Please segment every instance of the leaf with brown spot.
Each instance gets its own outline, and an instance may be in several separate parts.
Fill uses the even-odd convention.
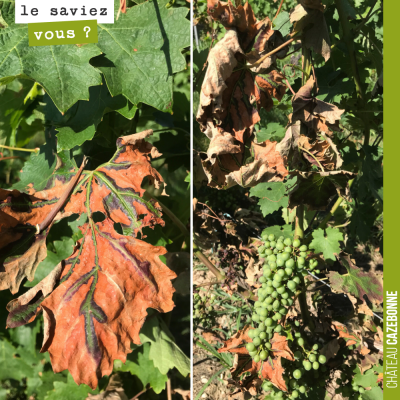
[[[333,321],[332,324],[333,329],[335,329],[339,334],[339,338],[343,338],[346,342],[346,346],[350,346],[355,345],[358,347],[362,342],[362,338],[351,332],[350,331],[345,325],[336,321]]]
[[[381,277],[372,272],[366,272],[356,266],[354,262],[348,254],[343,253],[336,257],[340,263],[345,267],[348,273],[345,275],[340,275],[339,273],[332,271],[329,274],[330,283],[333,291],[337,293],[349,293],[353,295],[364,303],[366,303],[365,296],[370,300],[372,304],[378,305],[383,302],[383,286]]]
[[[49,351],[53,371],[58,372],[68,369],[77,384],[85,383],[95,389],[99,378],[112,372],[114,360],[118,359],[125,363],[127,353],[131,352],[131,342],[140,344],[139,333],[147,315],[147,308],[153,308],[161,312],[169,312],[173,307],[172,295],[174,291],[171,281],[176,275],[159,258],[166,253],[165,247],[153,246],[135,237],[145,227],[163,223],[159,204],[152,200],[145,200],[142,184],[145,177],[158,188],[164,183],[161,176],[151,165],[149,156],[158,154],[150,143],[145,140],[152,132],[151,130],[117,139],[117,151],[110,161],[100,166],[95,171],[84,171],[73,193],[55,219],[60,219],[73,214],[85,214],[89,217],[80,227],[82,235],[72,255],[59,266],[46,278],[25,294],[9,304],[9,325],[17,326],[33,320],[40,309],[44,317],[44,338],[42,351]],[[25,205],[16,207],[13,198],[19,199],[20,193],[8,191],[3,199],[0,209],[5,218],[0,230],[8,230],[21,225],[27,227],[42,222],[41,210],[50,210],[60,197],[77,170],[71,170],[65,175],[54,175],[48,183],[45,190],[38,192],[31,189]],[[105,217],[104,221],[95,223],[92,218],[93,212],[101,212]],[[117,233],[114,226],[117,222],[122,226],[123,235]]]

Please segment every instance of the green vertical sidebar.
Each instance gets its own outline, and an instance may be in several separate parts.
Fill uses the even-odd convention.
[[[400,132],[397,120],[399,114],[398,110],[400,85],[399,80],[400,63],[399,48],[399,40],[397,36],[399,26],[400,0],[384,0],[384,7],[384,131],[385,135],[384,158],[384,316],[384,366],[383,396],[384,400],[400,400],[400,383],[398,378],[399,348],[398,325],[399,327],[398,301],[400,293],[400,267],[398,263],[399,245],[397,238],[397,229],[400,225],[399,205],[400,201],[399,168],[399,158],[398,150],[400,146]]]

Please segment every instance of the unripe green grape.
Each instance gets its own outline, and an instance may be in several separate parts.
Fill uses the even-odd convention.
[[[284,244],[281,242],[277,242],[276,244],[276,248],[280,251],[284,249]]]
[[[292,275],[293,271],[293,269],[291,268],[286,267],[285,270],[286,275],[289,277]]]
[[[260,333],[261,332],[259,328],[257,328],[253,330],[253,338],[258,337]]]
[[[271,297],[275,298],[276,299],[279,295],[275,289],[271,295]]]
[[[272,271],[276,270],[277,266],[277,263],[274,261],[269,261],[270,270]]]
[[[254,337],[254,331],[256,330],[252,329],[250,330],[249,330],[248,335],[251,339],[252,338]]]
[[[272,273],[271,269],[268,268],[268,269],[263,270],[263,275],[265,278],[269,278],[272,274]]]
[[[265,360],[268,358],[268,353],[264,350],[263,349],[260,353],[259,358],[260,356],[260,359],[264,361]]]
[[[283,300],[284,298],[285,300],[289,298],[289,293],[285,292],[284,293],[283,292],[281,296]]]
[[[318,360],[320,364],[325,364],[326,362],[326,358],[325,356],[321,354],[320,356],[319,354]]]
[[[299,369],[295,369],[297,370],[293,371],[293,377],[298,380],[299,379],[301,378],[302,374],[300,370]]]
[[[268,280],[263,276],[262,275],[259,279],[260,284],[261,283],[264,283]]]
[[[282,305],[287,306],[288,305],[288,301],[287,300],[282,298],[281,300],[280,300]]]
[[[306,361],[303,361],[303,366],[306,371],[310,371],[312,368],[312,364],[308,361],[304,360]]]
[[[292,252],[292,248],[288,246],[284,248],[284,252],[288,254],[291,254]]]
[[[249,354],[252,358],[253,357],[256,355],[258,351],[256,350],[249,352]]]
[[[277,321],[283,318],[283,316],[280,312],[276,312],[274,317],[276,321]]]
[[[286,253],[282,253],[281,255],[281,259],[285,261],[285,262],[289,260],[290,258],[290,254],[285,252]]]
[[[300,252],[299,255],[301,257],[306,258],[307,254],[306,252]]]
[[[293,302],[293,299],[289,298],[286,300],[288,301],[288,305],[289,307],[292,306]]]
[[[304,245],[300,246],[299,250],[302,252],[304,252],[308,250],[308,249],[307,245]]]
[[[255,351],[256,349],[256,345],[253,343],[248,343],[246,344],[246,348],[249,352],[251,351]]]
[[[294,353],[294,357],[297,361],[298,360],[302,357],[302,353],[299,351],[295,351]]]
[[[299,332],[295,332],[294,336],[297,337],[301,337],[301,333]]]
[[[258,314],[253,314],[252,316],[252,320],[255,322],[259,322],[260,320]]]
[[[255,363],[257,363],[261,360],[260,359],[259,355],[255,355],[253,359]]]
[[[265,331],[261,331],[263,332],[260,332],[259,337],[261,340],[265,340],[267,337],[267,333]]]
[[[277,325],[274,329],[275,332],[280,333],[282,330],[282,326],[281,325]]]
[[[260,253],[264,253],[264,252],[266,249],[267,248],[263,245],[262,245],[258,248],[258,252]]]
[[[314,363],[313,361],[313,368],[314,370],[318,370],[319,368],[319,364],[316,360]]]
[[[268,237],[268,239],[270,242],[275,240],[275,235],[274,234],[270,234]]]
[[[287,287],[291,290],[295,290],[297,285],[296,284],[293,280],[289,280],[287,283]]]
[[[291,395],[293,399],[300,397],[299,396],[299,394],[297,390],[294,390]]]
[[[292,388],[293,389],[297,387],[298,385],[297,381],[294,379],[290,379],[289,384],[290,388]]]
[[[304,257],[298,257],[297,260],[297,264],[299,265],[303,265],[305,264],[305,260]]]
[[[266,317],[268,313],[268,312],[265,308],[261,308],[260,313],[259,311],[260,316],[264,316]]]
[[[285,262],[285,266],[288,268],[292,268],[292,270],[295,265],[295,261],[291,258],[289,259]]]
[[[265,248],[269,248],[270,247],[270,243],[267,239],[264,244]]]
[[[283,258],[278,258],[276,262],[278,267],[283,267],[285,264],[285,260],[281,259]]]
[[[279,254],[279,251],[276,247],[273,251],[274,254],[277,255]]]
[[[271,295],[274,291],[274,288],[271,286],[270,286],[266,288],[265,291],[267,295]]]
[[[211,307],[210,305],[208,308],[208,311],[212,311],[213,309],[212,305]]]
[[[282,287],[278,287],[277,290],[278,294],[282,295],[282,294],[286,292],[286,290],[284,286],[280,286]]]
[[[292,242],[293,241],[289,238],[285,238],[284,240],[284,244],[287,246],[291,246]]]
[[[298,390],[300,390],[298,391],[303,394],[307,391],[306,390],[305,386],[300,386]]]
[[[272,304],[268,304],[267,309],[268,311],[272,311],[273,309]]]
[[[293,242],[293,247],[297,248],[298,247],[299,247],[301,243],[299,239],[295,239]]]
[[[275,300],[273,303],[273,308],[274,310],[278,310],[280,307],[280,302],[279,300]]]
[[[271,386],[270,386],[268,381],[264,381],[262,385],[262,390],[266,391],[266,392],[270,390]]]
[[[267,349],[271,349],[272,345],[270,342],[267,342],[265,345],[265,346]]]
[[[300,338],[297,339],[297,341],[298,345],[302,347],[304,344],[304,339],[300,337]]]
[[[270,241],[270,246],[273,250],[275,248],[277,243],[275,242],[277,241]]]
[[[294,276],[292,280],[297,284],[300,284],[301,283],[301,279],[297,276],[295,276],[295,278]]]
[[[316,271],[315,269],[315,274],[320,274],[320,270],[318,268]]]
[[[311,363],[315,362],[317,359],[315,355],[314,354],[310,354],[308,358]]]
[[[278,280],[274,280],[273,282],[273,286],[276,290],[277,289],[281,287],[282,287],[283,283],[282,285],[281,279],[276,279]]]
[[[270,249],[266,249],[264,253],[267,257],[268,259],[268,255],[269,256],[273,254],[273,251]]]
[[[272,297],[268,297],[264,300],[263,304],[267,306],[273,302],[273,298]]]
[[[282,315],[286,315],[288,312],[288,311],[285,307],[281,307],[278,312]]]
[[[261,343],[261,339],[259,337],[255,337],[253,340],[253,342],[254,346],[258,347]]]

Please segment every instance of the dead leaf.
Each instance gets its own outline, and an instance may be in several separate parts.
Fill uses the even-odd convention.
[[[281,357],[285,358],[290,361],[295,361],[294,356],[288,345],[287,337],[279,335],[279,333],[274,333],[274,335],[270,342],[272,346],[270,350],[270,354],[271,353],[276,357]]]
[[[247,343],[252,342],[252,339],[248,335],[249,330],[254,328],[246,326],[243,330],[239,331],[231,338],[224,342],[223,348],[218,349],[219,354],[220,353],[228,352],[233,353],[244,354],[248,354],[247,349],[243,346]]]
[[[143,178],[158,188],[163,184],[162,176],[151,166],[150,155],[155,154],[154,147],[144,140],[152,132],[144,132],[117,139],[117,152],[112,159],[95,170],[83,172],[75,191],[55,219],[60,219],[73,214],[83,214],[87,216],[80,227],[83,236],[79,241],[73,254],[64,263],[59,282],[54,290],[49,294],[59,274],[58,267],[51,275],[14,302],[9,304],[10,313],[9,324],[22,323],[32,321],[41,306],[44,318],[44,338],[42,351],[49,351],[53,371],[58,372],[68,369],[77,384],[83,383],[95,388],[100,377],[112,373],[114,359],[125,362],[132,341],[140,345],[139,333],[147,314],[147,308],[153,308],[161,312],[170,311],[173,307],[172,295],[174,291],[171,280],[177,276],[158,257],[166,253],[165,247],[153,246],[134,237],[145,227],[153,227],[157,224],[163,225],[159,204],[152,200],[144,200]],[[22,225],[26,227],[41,223],[44,214],[60,197],[65,190],[65,186],[77,172],[73,169],[69,173],[58,176],[56,171],[47,184],[45,190],[37,192],[29,188],[28,205],[15,207],[13,198],[20,198],[21,194],[14,191],[0,192],[3,201],[0,213],[6,217],[1,219],[1,231]],[[95,212],[101,212],[106,218],[101,222],[94,222],[91,215]],[[123,235],[117,233],[114,228],[115,223],[121,224]]]

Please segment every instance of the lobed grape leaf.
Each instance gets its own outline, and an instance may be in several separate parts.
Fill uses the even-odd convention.
[[[14,1],[1,1],[0,6],[1,14],[9,26],[0,30],[0,82],[8,82],[17,77],[32,79],[40,84],[50,96],[60,111],[64,112],[79,100],[89,99],[88,86],[101,85],[101,76],[98,70],[89,64],[90,59],[101,54],[100,49],[93,44],[89,44],[79,47],[75,45],[41,46],[29,47],[28,28],[26,24],[15,24],[15,6]]]
[[[67,382],[62,382],[56,381],[53,383],[54,389],[48,392],[47,396],[43,399],[48,400],[55,400],[59,399],[68,400],[87,399],[88,394],[93,394],[98,393],[99,389],[91,390],[87,385],[82,385],[78,386],[74,381],[70,375],[68,375]]]
[[[347,269],[347,275],[340,275],[339,273],[332,271],[329,274],[330,283],[333,291],[340,293],[349,293],[360,299],[364,304],[366,301],[364,297],[365,295],[373,305],[380,305],[383,301],[383,291],[382,280],[376,273],[364,271],[355,265],[354,261],[350,257],[350,255],[344,254],[340,254],[337,258],[340,263]]]
[[[383,400],[383,390],[379,387],[374,387],[370,390],[365,391],[362,395],[362,400]]]
[[[30,185],[27,194],[16,191],[1,190],[0,212],[2,216],[0,228],[3,248],[22,241],[16,232],[22,229],[28,230],[34,245],[27,250],[23,249],[14,258],[18,260],[30,259],[30,265],[28,277],[32,278],[46,245],[43,232],[36,234],[35,225],[41,223],[44,217],[52,211],[55,203],[65,194],[67,186],[75,179],[79,179],[69,200],[54,219],[58,220],[76,214],[86,215],[79,226],[82,234],[71,256],[61,263],[37,285],[8,305],[10,312],[8,322],[9,326],[18,326],[33,320],[39,311],[44,311],[44,338],[42,351],[48,351],[55,373],[68,369],[77,383],[84,383],[95,388],[100,377],[111,373],[115,358],[125,362],[131,341],[140,345],[139,333],[147,314],[146,309],[151,307],[165,313],[173,308],[172,295],[174,291],[170,280],[177,276],[159,259],[166,251],[164,247],[151,245],[136,238],[143,228],[163,224],[158,203],[143,199],[144,189],[140,186],[145,177],[158,188],[163,182],[162,177],[150,166],[150,156],[159,157],[157,150],[145,140],[153,131],[145,132],[119,138],[117,142],[117,151],[110,161],[100,166],[95,171],[84,171],[79,175],[75,166],[67,172],[61,168],[61,174],[55,168],[43,191],[37,191]],[[16,267],[7,270],[7,257],[0,276],[3,287],[18,288],[20,281],[13,278],[25,272]],[[94,215],[97,211],[103,215],[104,220],[95,222]],[[115,224],[121,224],[123,235],[116,232]],[[167,343],[161,331],[159,341]],[[177,352],[170,354],[171,359],[177,358]]]
[[[329,227],[324,230],[320,228],[312,232],[313,239],[310,244],[310,248],[314,249],[315,253],[322,253],[326,261],[327,259],[335,260],[335,254],[340,253],[340,246],[339,242],[343,240],[343,234],[336,228]]]
[[[377,380],[377,376],[372,369],[366,371],[363,375],[358,366],[357,365],[353,371],[354,373],[353,381],[355,385],[361,386],[365,388],[378,386]]]
[[[355,174],[350,172],[341,170],[342,171],[308,172],[295,171],[293,175],[298,177],[296,185],[289,194],[289,207],[293,208],[298,205],[303,204],[307,206],[308,210],[325,210],[328,205],[331,198],[336,194],[348,200],[350,199],[350,193],[349,180],[354,178]]]
[[[286,196],[286,187],[284,183],[280,182],[264,182],[250,189],[250,196],[255,196],[261,198],[258,202],[264,217],[267,215],[272,213],[282,207],[288,207],[288,196]]]
[[[71,149],[76,146],[82,145],[86,140],[91,140],[96,132],[96,128],[103,118],[104,114],[113,110],[117,111],[128,119],[132,119],[135,115],[137,108],[122,95],[112,97],[105,83],[99,86],[94,86],[89,88],[89,101],[80,100],[75,104],[65,113],[61,114],[49,97],[45,98],[46,105],[45,112],[46,123],[55,127],[58,132],[57,137],[57,152]]]
[[[115,5],[115,24],[98,24],[98,47],[108,57],[95,60],[95,64],[103,73],[112,96],[122,94],[135,105],[141,102],[148,104],[162,111],[172,111],[172,74],[186,68],[186,61],[180,50],[190,45],[190,23],[186,16],[188,9],[184,7],[166,8],[168,0],[156,0],[151,2],[147,2],[131,8],[117,19],[118,9],[117,1]]]

